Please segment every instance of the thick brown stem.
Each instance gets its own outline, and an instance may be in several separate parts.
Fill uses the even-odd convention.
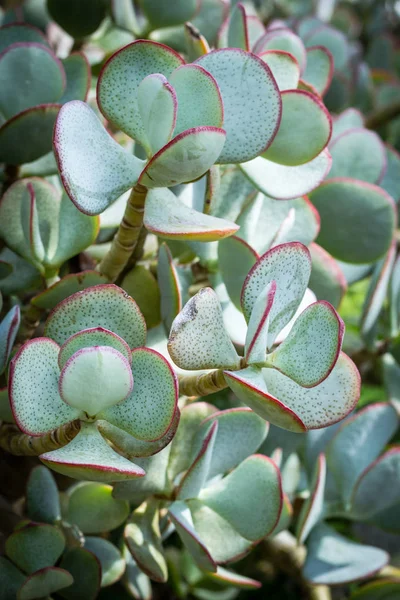
[[[62,447],[69,443],[77,435],[80,430],[80,420],[75,420],[39,437],[34,436],[30,436],[19,431],[15,425],[2,423],[0,427],[0,447],[14,455],[36,456]]]
[[[123,270],[134,253],[139,240],[144,238],[140,234],[143,226],[144,206],[147,193],[147,188],[138,183],[132,190],[127,203],[124,216],[112,243],[110,250],[100,263],[99,268],[100,272],[106,276],[111,281],[115,281]]]
[[[228,387],[224,375],[224,371],[221,369],[193,376],[184,376],[179,378],[179,390],[181,395],[192,396],[205,396],[221,390]]]

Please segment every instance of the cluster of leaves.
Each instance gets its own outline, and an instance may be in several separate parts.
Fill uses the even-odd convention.
[[[280,570],[279,554],[301,569],[298,584],[312,598],[311,586],[343,585],[355,600],[398,597],[400,578],[388,552],[368,536],[377,529],[399,535],[400,471],[398,437],[400,390],[400,261],[397,250],[397,217],[400,192],[398,49],[389,30],[395,32],[396,8],[382,2],[353,2],[185,0],[26,0],[3,10],[0,31],[0,238],[0,291],[2,295],[0,344],[0,446],[18,454],[36,454],[44,465],[33,468],[27,484],[26,502],[14,507],[21,521],[7,539],[0,562],[0,596],[6,600],[44,598],[152,598],[152,588],[167,583],[178,597],[223,600],[260,587],[266,568],[229,571],[224,565],[240,560],[258,545],[259,556]],[[357,411],[360,391],[363,403],[374,389],[379,401]],[[361,587],[353,583],[378,574],[381,578]]]

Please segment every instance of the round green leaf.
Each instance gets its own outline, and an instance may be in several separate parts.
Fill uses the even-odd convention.
[[[309,284],[310,289],[315,293],[318,300],[326,300],[332,304],[337,309],[347,289],[347,282],[343,272],[338,263],[334,260],[330,254],[317,244],[313,243],[309,247],[312,260],[312,269]]]
[[[281,50],[268,50],[260,54],[260,58],[268,65],[275,79],[279,89],[282,92],[286,90],[292,90],[297,88],[300,76],[300,68],[298,62],[294,56],[288,52]]]
[[[70,296],[57,305],[46,321],[45,330],[47,336],[55,340],[60,344],[64,344],[68,338],[82,330],[94,327],[102,327],[115,333],[125,340],[131,348],[144,346],[146,337],[146,328],[144,319],[135,302],[120,288],[112,284],[104,284],[91,287]]]
[[[99,560],[101,567],[101,587],[109,586],[117,582],[122,576],[125,570],[126,563],[120,552],[112,543],[105,539],[98,537],[86,536],[84,547],[95,555]]]
[[[46,597],[55,592],[72,585],[74,580],[71,574],[67,571],[63,569],[55,567],[47,567],[32,574],[21,587],[17,595],[17,600],[34,600],[42,597]]]
[[[141,0],[141,8],[152,25],[152,29],[159,27],[167,27],[183,23],[187,21],[191,21],[198,9],[198,4],[196,0],[175,0],[173,4],[167,6],[162,0]]]
[[[348,108],[338,115],[333,120],[333,129],[331,141],[332,142],[341,134],[349,130],[353,129],[357,129],[364,128],[365,122],[364,117],[360,111],[354,108]]]
[[[101,327],[86,329],[75,334],[64,343],[60,349],[58,360],[59,367],[62,370],[68,360],[79,350],[93,346],[108,346],[115,349],[124,356],[130,366],[131,360],[131,352],[129,347],[125,341],[115,334]]]
[[[35,524],[31,523],[16,531],[6,540],[5,549],[7,556],[22,570],[29,574],[49,566],[53,566],[57,561],[61,555],[65,547],[65,541],[64,536],[60,529],[51,525],[45,524]]]
[[[61,519],[61,513],[59,495],[57,485],[51,472],[43,466],[36,466],[30,473],[27,485],[26,496],[28,514],[31,519],[37,522],[42,522],[52,524]]]
[[[327,48],[323,46],[315,46],[313,47],[308,47],[306,51],[307,52],[306,67],[303,76],[304,80],[313,86],[322,97],[329,87],[333,76],[334,66],[333,56]]]
[[[11,362],[9,376],[9,386],[10,402],[16,422],[22,431],[31,435],[40,435],[48,432],[79,417],[82,411],[72,408],[64,403],[59,394],[58,388],[59,370],[57,359],[58,359],[59,346],[52,340],[45,338],[36,338],[25,343]]]
[[[57,102],[62,95],[66,84],[65,72],[60,61],[47,46],[33,42],[20,42],[7,47],[0,56],[0,112],[8,119],[29,108],[39,105]]]
[[[90,65],[84,53],[82,52],[74,52],[66,58],[62,60],[62,62],[67,78],[66,88],[60,100],[62,104],[72,100],[80,100],[85,101],[90,90],[91,76],[91,70]]]
[[[60,302],[69,296],[77,292],[96,285],[107,283],[108,279],[96,271],[87,270],[79,273],[68,274],[59,281],[55,283],[39,294],[33,297],[31,301],[37,308],[52,309]]]
[[[245,8],[241,3],[237,3],[233,8],[230,16],[227,37],[227,47],[239,48],[250,52],[250,45],[248,28],[247,23],[247,18]]]
[[[288,166],[296,166],[309,162],[319,155],[328,143],[331,136],[332,126],[331,117],[322,102],[310,93],[300,90],[288,90],[282,93],[282,119],[277,133],[271,145],[263,155],[266,159]]]
[[[224,163],[235,163],[247,161],[264,152],[271,143],[278,129],[281,117],[281,101],[278,88],[269,68],[263,61],[254,55],[239,49],[230,48],[213,51],[199,58],[196,62],[206,69],[215,79],[220,90],[224,107],[224,128],[227,135],[225,144],[217,162]]]
[[[97,96],[100,109],[104,116],[128,135],[140,142],[146,139],[145,133],[138,105],[138,87],[142,80],[149,75],[158,73],[168,78],[172,71],[184,63],[183,59],[175,52],[166,46],[155,42],[144,40],[137,40],[118,51],[107,61],[102,70],[98,79]]]
[[[132,270],[128,272],[122,281],[121,286],[137,303],[145,319],[148,329],[155,327],[161,323],[160,304],[160,291],[157,281],[149,269],[141,265],[136,265]]]
[[[344,34],[337,29],[324,24],[316,28],[306,36],[305,43],[306,47],[308,48],[316,46],[321,46],[327,48],[333,56],[335,70],[340,71],[346,69],[350,56],[349,44]]]
[[[268,50],[279,50],[287,52],[294,56],[300,67],[301,73],[304,69],[306,64],[306,51],[302,40],[294,33],[291,30],[284,27],[278,27],[269,30],[258,40],[254,47],[254,51],[256,54],[260,54]]]
[[[342,177],[356,179],[372,183],[379,183],[386,169],[387,163],[385,149],[384,145],[380,138],[375,132],[365,129],[349,129],[335,138],[329,147],[333,162],[331,170],[329,174],[329,178]]]
[[[102,0],[88,0],[83,3],[79,0],[47,0],[47,8],[52,18],[63,29],[71,36],[78,39],[83,38],[95,32],[106,15],[106,3]]]
[[[68,571],[73,577],[74,581],[73,585],[61,591],[61,595],[68,600],[96,600],[99,591],[101,579],[101,566],[99,561],[93,553],[83,548],[70,548],[63,556],[60,567]]]
[[[10,23],[2,26],[0,29],[0,52],[2,52],[8,47],[16,43],[26,42],[30,43],[35,42],[39,44],[48,45],[46,38],[41,30],[27,23]]]
[[[231,236],[220,242],[218,246],[218,263],[221,274],[228,293],[235,306],[240,310],[240,299],[242,287],[245,279],[249,271],[259,259],[257,252],[245,241],[239,237]],[[239,233],[242,234],[242,227]]]
[[[368,183],[350,179],[340,178],[325,181],[320,187],[311,194],[311,199],[321,216],[321,231],[316,241],[335,257],[346,262],[359,263],[373,262],[379,258],[388,250],[392,240],[396,219],[393,200],[385,191],[378,187]]]

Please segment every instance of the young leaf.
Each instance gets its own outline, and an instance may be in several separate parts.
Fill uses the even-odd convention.
[[[74,580],[71,574],[67,571],[63,569],[55,567],[47,567],[37,571],[30,576],[20,588],[17,596],[18,600],[33,600],[37,598],[46,597],[50,596],[50,594],[57,592],[62,589],[71,586]]]
[[[266,349],[268,345],[268,336],[271,310],[272,310],[276,292],[276,283],[274,280],[268,283],[258,297],[253,307],[250,318],[246,337],[245,352],[246,362],[249,364],[265,363],[266,357]]]
[[[268,66],[271,70],[280,91],[291,90],[296,89],[298,85],[300,76],[300,69],[299,64],[295,57],[288,52],[281,50],[269,50],[261,53],[259,56]]]
[[[144,78],[138,87],[137,92],[138,107],[142,122],[144,132],[144,136],[141,140],[149,155],[155,154],[166,144],[170,141],[175,128],[178,104],[175,90],[168,82],[166,78],[160,74],[152,74]]]
[[[218,160],[221,163],[237,163],[247,161],[261,154],[271,143],[278,129],[281,117],[281,98],[275,81],[267,65],[260,59],[254,55],[239,49],[229,48],[227,49],[215,50],[199,58],[196,62],[206,69],[215,79],[220,90],[224,107],[224,127],[227,136],[225,144]]]
[[[132,353],[127,343],[117,335],[110,331],[101,327],[84,329],[84,330],[73,335],[61,346],[58,358],[58,363],[61,370],[72,356],[79,350],[95,346],[105,346],[113,348],[123,355],[130,365],[132,358]]]
[[[64,536],[60,529],[51,525],[30,523],[22,528],[17,530],[7,538],[5,545],[5,550],[6,554],[20,569],[29,574],[49,566],[55,565],[62,553],[65,547],[65,541]]]
[[[334,63],[332,54],[325,46],[321,45],[321,46],[308,47],[306,51],[307,55],[306,62],[306,67],[303,76],[304,80],[312,85],[322,97],[325,94],[329,87],[333,76],[334,68]]]
[[[317,462],[310,488],[310,493],[309,497],[304,503],[302,507],[297,526],[297,538],[299,543],[304,543],[313,528],[323,517],[325,484],[326,478],[326,462],[324,454],[320,454]]]
[[[177,365],[184,369],[207,369],[224,367],[229,368],[238,368],[240,364],[240,359],[224,327],[221,307],[215,292],[210,288],[204,288],[186,303],[181,312],[173,322],[168,343],[168,349],[172,359]]]

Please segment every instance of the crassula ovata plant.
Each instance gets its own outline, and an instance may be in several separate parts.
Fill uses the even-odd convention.
[[[87,600],[171,598],[209,600],[261,597],[314,600],[378,600],[400,597],[399,544],[400,261],[398,255],[398,203],[400,199],[399,53],[395,40],[400,12],[395,2],[265,0],[5,0],[0,11],[0,351],[0,599],[5,600]]]

